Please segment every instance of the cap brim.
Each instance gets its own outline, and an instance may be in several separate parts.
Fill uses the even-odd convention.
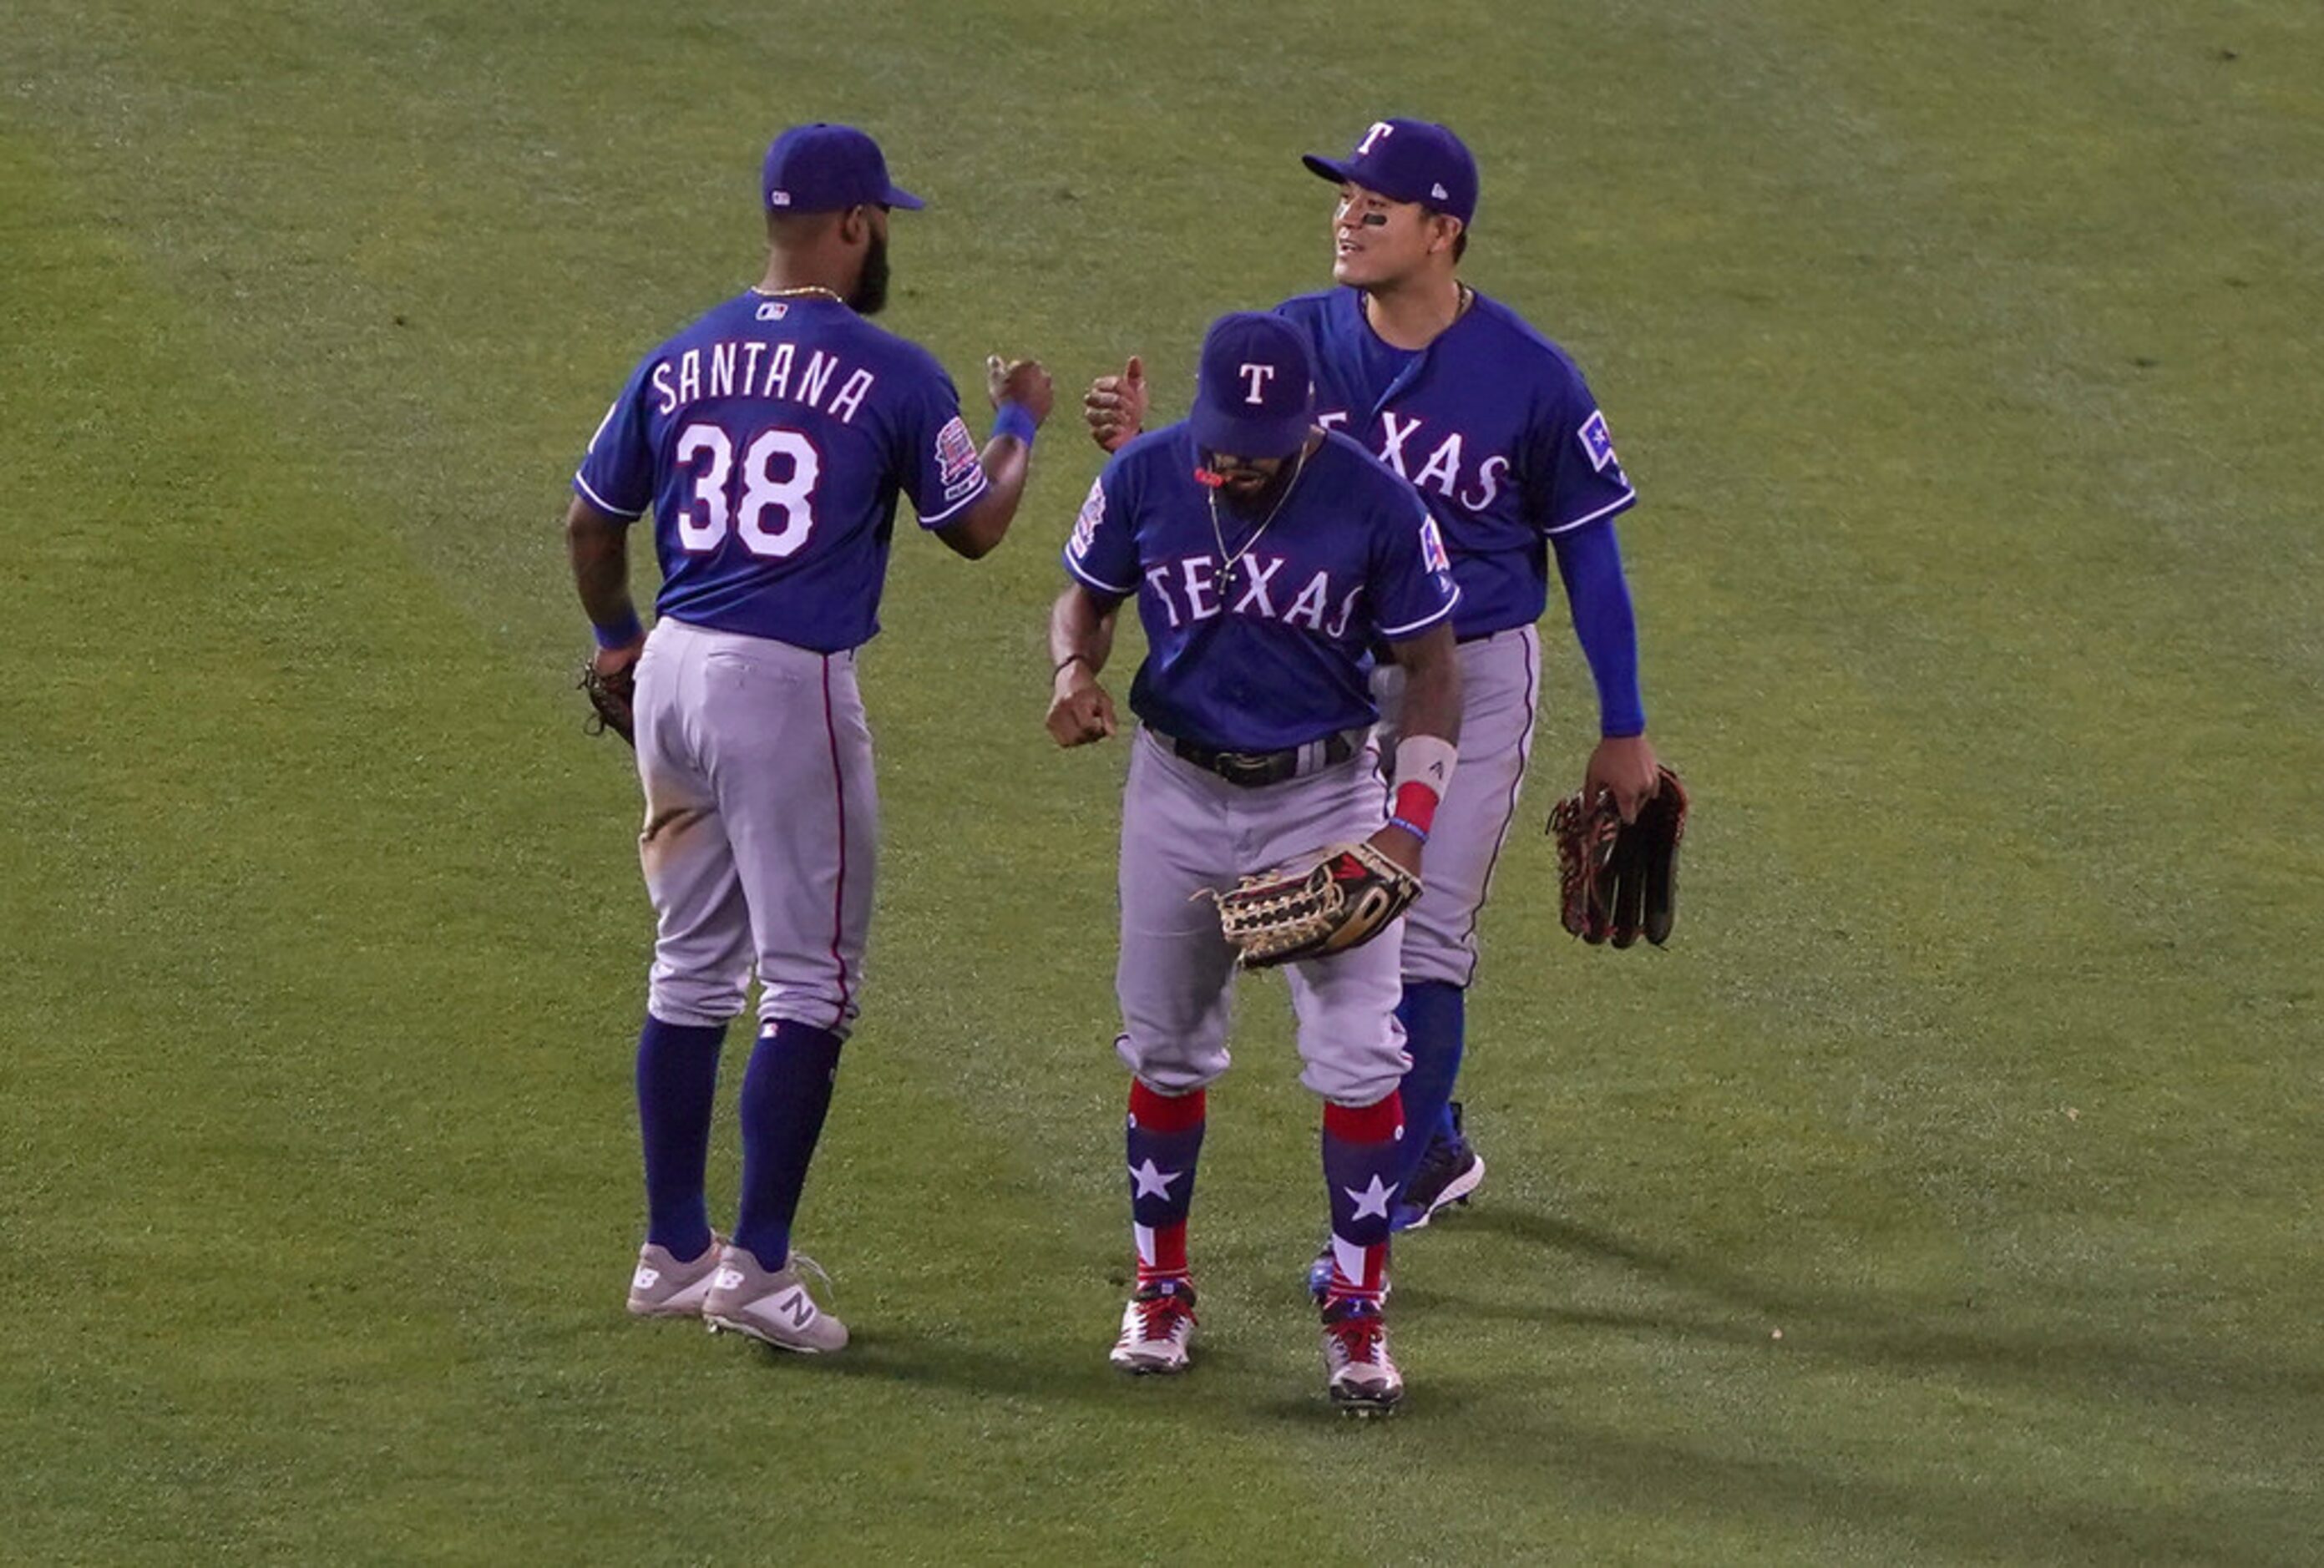
[[[1277,419],[1255,420],[1226,414],[1198,403],[1188,416],[1188,428],[1200,452],[1257,459],[1277,459],[1291,457],[1304,446],[1313,421],[1309,411]]]
[[[1311,153],[1303,155],[1303,162],[1308,171],[1321,178],[1341,184],[1355,183],[1355,178],[1347,164],[1320,155]]]
[[[908,210],[921,210],[927,205],[922,198],[890,183],[882,200],[889,208]]]

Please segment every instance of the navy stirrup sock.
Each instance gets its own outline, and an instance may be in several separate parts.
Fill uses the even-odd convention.
[[[788,1259],[791,1227],[805,1180],[829,1107],[843,1040],[833,1032],[787,1019],[759,1039],[745,1074],[741,1102],[743,1153],[741,1204],[734,1240],[770,1271],[780,1269]]]
[[[668,1023],[648,1013],[641,1030],[636,1060],[636,1084],[649,1212],[648,1240],[683,1262],[696,1259],[712,1242],[704,1187],[706,1155],[725,1025],[690,1026]]]
[[[1429,981],[1406,983],[1397,1013],[1404,1025],[1412,1065],[1402,1081],[1401,1096],[1408,1133],[1401,1149],[1400,1180],[1408,1180],[1434,1138],[1452,1135],[1450,1106],[1463,1054],[1465,1026],[1465,990],[1448,982]]]

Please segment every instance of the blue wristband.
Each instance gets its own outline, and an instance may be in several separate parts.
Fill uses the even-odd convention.
[[[1430,834],[1413,822],[1401,816],[1391,816],[1387,826],[1400,828],[1409,833],[1424,845],[1427,843]]]
[[[1005,401],[998,407],[992,428],[993,437],[1009,436],[1017,438],[1028,447],[1032,447],[1038,423],[1024,406],[1013,401]]]
[[[634,608],[626,612],[622,620],[611,627],[593,624],[592,631],[597,645],[600,649],[610,650],[628,646],[642,635],[643,629]]]

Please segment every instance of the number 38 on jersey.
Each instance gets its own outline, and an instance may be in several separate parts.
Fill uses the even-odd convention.
[[[733,438],[719,424],[694,421],[679,431],[674,451],[676,463],[693,471],[692,496],[675,521],[678,542],[689,553],[706,554],[721,547],[731,527],[752,555],[777,558],[790,557],[805,546],[813,529],[812,494],[821,470],[816,447],[800,432],[778,427],[761,430],[743,445],[738,463]]]

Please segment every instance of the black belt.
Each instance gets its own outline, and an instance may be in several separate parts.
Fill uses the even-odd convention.
[[[1167,744],[1176,757],[1241,788],[1259,788],[1279,783],[1298,776],[1303,758],[1310,753],[1312,745],[1265,752],[1231,752],[1207,747],[1194,742],[1171,738],[1156,732],[1156,738]],[[1343,763],[1355,756],[1359,746],[1347,733],[1334,733],[1322,739],[1320,768]]]

